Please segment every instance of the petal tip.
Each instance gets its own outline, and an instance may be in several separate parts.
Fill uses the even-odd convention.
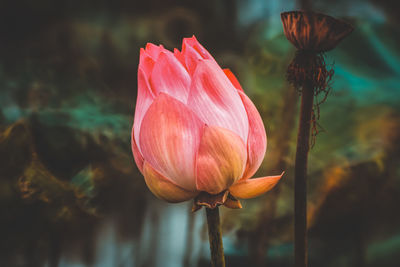
[[[241,91],[244,92],[244,91],[238,80],[231,70],[228,68],[227,68],[223,69],[223,70],[225,74],[228,78],[232,84],[236,89]]]
[[[281,178],[283,176],[284,172],[280,175],[274,176],[270,176],[259,178],[254,178],[245,180],[241,180],[233,185],[229,189],[230,193],[235,197],[239,198],[246,199],[257,197],[271,190],[278,182]]]
[[[227,199],[226,200],[224,204],[225,207],[232,209],[242,209],[242,205],[241,202],[230,194],[229,194]]]

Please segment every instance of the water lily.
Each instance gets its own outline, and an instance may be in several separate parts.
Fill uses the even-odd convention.
[[[194,37],[183,39],[182,49],[172,52],[159,45],[148,43],[145,49],[140,49],[140,59],[138,71],[138,93],[131,142],[135,161],[152,193],[159,198],[169,202],[182,202],[195,198],[197,207],[204,206],[211,208],[221,204],[234,208],[241,208],[238,200],[256,197],[271,189],[283,175],[251,178],[259,167],[265,155],[267,140],[263,122],[255,106],[245,93],[233,73],[228,69],[222,69],[210,54]]]

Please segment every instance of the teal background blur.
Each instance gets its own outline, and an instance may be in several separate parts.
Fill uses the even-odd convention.
[[[209,252],[203,210],[191,214],[191,203],[167,204],[155,198],[148,190],[134,163],[130,147],[130,134],[136,98],[139,49],[148,43],[163,44],[167,49],[180,48],[182,38],[195,35],[223,67],[230,67],[237,76],[245,91],[257,106],[264,120],[268,138],[267,154],[257,176],[287,172],[278,185],[264,196],[242,202],[243,210],[221,209],[227,266],[291,266],[293,261],[293,172],[299,98],[297,92],[284,81],[286,68],[294,54],[294,49],[284,36],[280,20],[280,12],[298,9],[298,2],[286,0],[221,0],[195,1],[163,0],[129,1],[125,0],[105,1],[1,0],[0,5],[0,266],[59,267],[150,267],[209,266]],[[342,18],[354,25],[355,31],[334,50],[327,53],[327,62],[335,65],[333,89],[326,102],[321,106],[320,133],[309,156],[309,185],[308,206],[310,266],[394,266],[399,266],[400,258],[400,109],[400,22],[397,1],[386,0],[326,1],[311,1],[314,10]]]

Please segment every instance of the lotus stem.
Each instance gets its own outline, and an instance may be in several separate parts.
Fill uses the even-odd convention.
[[[225,260],[223,248],[222,236],[220,220],[219,213],[219,209],[220,208],[216,207],[212,209],[206,208],[206,212],[208,228],[209,239],[211,256],[211,261],[212,267],[225,267]]]
[[[300,119],[298,132],[295,165],[295,229],[295,267],[307,267],[307,163],[309,147],[309,143],[311,121],[313,105],[314,89],[312,81],[306,81],[302,89]]]

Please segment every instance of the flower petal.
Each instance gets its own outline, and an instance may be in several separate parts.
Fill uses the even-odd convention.
[[[144,71],[139,67],[138,74],[138,92],[136,104],[135,108],[134,123],[133,128],[134,138],[140,152],[139,133],[143,118],[145,115],[149,107],[154,100],[154,96],[152,92]]]
[[[199,146],[203,124],[195,114],[181,102],[170,96],[162,92],[154,101],[149,108],[143,120],[140,132],[139,142],[143,158],[147,161],[158,171],[163,175],[185,189],[193,191],[196,187],[195,182],[195,156]]]
[[[247,148],[248,156],[247,160],[246,169],[243,175],[242,179],[247,179],[253,176],[260,166],[263,160],[266,151],[267,143],[267,139],[263,122],[261,116],[252,102],[242,91],[238,91],[243,103],[246,110],[249,123],[249,130],[247,142]]]
[[[236,199],[231,196],[228,196],[228,197],[225,202],[224,205],[225,207],[233,209],[241,209],[242,207],[242,206],[239,200]]]
[[[131,141],[131,145],[134,158],[136,164],[141,173],[143,174],[143,157],[140,152],[136,143],[134,136],[134,127],[132,127]]]
[[[192,38],[184,38],[183,40],[182,49],[182,53],[186,46],[190,46],[197,51],[200,56],[204,59],[210,59],[214,61],[215,61],[211,54],[198,42],[195,36],[190,37]]]
[[[164,92],[170,95],[184,103],[186,103],[188,97],[190,85],[190,77],[185,68],[171,52],[161,52],[157,60],[153,69],[152,74],[150,78],[150,84],[156,95],[161,92]]]
[[[226,68],[227,69],[223,69],[223,70],[225,74],[231,82],[234,87],[238,90],[242,91],[243,93],[243,90],[239,82],[236,77],[231,71],[230,69]]]
[[[159,55],[162,51],[166,51],[166,49],[161,45],[157,46],[151,43],[147,43],[145,49],[148,54],[156,61],[157,60]]]
[[[199,192],[192,192],[185,189],[179,186],[172,181],[161,174],[154,169],[149,163],[145,161],[143,167],[143,173],[145,181],[151,192],[159,198],[172,203],[182,202],[194,198]]]
[[[185,66],[185,62],[184,58],[182,54],[178,49],[174,48],[174,55],[179,61],[183,66]]]
[[[184,64],[190,75],[193,75],[199,60],[204,58],[194,49],[194,48],[189,45],[186,45],[184,40],[182,51],[182,55],[184,60]]]
[[[246,163],[246,149],[244,143],[238,135],[230,131],[220,127],[210,126],[205,126],[201,140],[196,160],[197,174],[196,181],[197,189],[200,191],[205,191],[211,194],[216,194],[226,189],[241,177]]]
[[[246,111],[237,91],[219,66],[214,62],[210,60],[200,60],[198,64],[192,79],[191,89],[188,100],[188,105],[199,117],[202,121],[211,126],[219,126],[230,130],[239,135],[245,143],[247,140],[249,126]]]
[[[145,75],[146,79],[148,79],[151,75],[155,62],[143,48],[141,48],[140,51],[139,68],[141,68],[143,71]]]
[[[229,192],[235,197],[244,199],[253,198],[258,196],[272,189],[277,183],[281,178],[284,172],[280,175],[276,176],[270,176],[259,178],[255,178],[251,179],[241,180],[237,182],[229,188]]]

